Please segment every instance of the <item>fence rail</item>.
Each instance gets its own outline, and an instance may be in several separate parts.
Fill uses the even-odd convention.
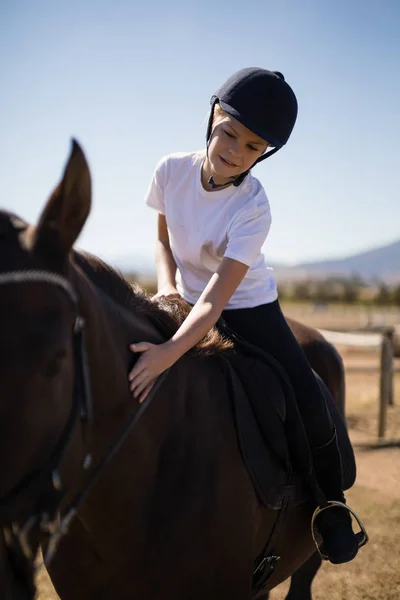
[[[393,389],[393,343],[395,330],[394,327],[384,327],[381,332],[342,332],[319,329],[319,332],[330,342],[335,345],[357,346],[359,347],[380,349],[380,391],[379,404],[378,429],[377,433],[379,439],[384,439],[387,425],[387,407],[394,404]]]
[[[358,346],[366,348],[377,348],[381,346],[382,340],[382,333],[352,333],[332,331],[323,329],[319,329],[320,332],[327,340],[336,345]]]

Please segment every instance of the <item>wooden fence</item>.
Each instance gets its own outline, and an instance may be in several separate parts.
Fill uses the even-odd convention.
[[[380,387],[378,429],[377,434],[379,439],[383,439],[385,435],[387,423],[387,407],[394,404],[393,387],[393,351],[394,327],[385,327],[379,332],[341,332],[319,329],[320,333],[330,342],[335,345],[355,346],[380,350]]]

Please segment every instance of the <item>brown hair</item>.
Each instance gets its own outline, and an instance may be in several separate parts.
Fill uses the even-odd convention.
[[[213,120],[213,125],[228,115],[222,108],[219,103],[216,103],[214,107]]]

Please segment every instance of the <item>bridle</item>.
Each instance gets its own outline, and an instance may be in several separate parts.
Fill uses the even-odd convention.
[[[82,423],[83,433],[87,445],[92,422],[92,397],[84,337],[85,321],[79,314],[75,320],[73,338],[73,349],[75,373],[74,392],[70,412],[66,423],[46,463],[37,470],[28,474],[12,489],[6,494],[0,498],[0,524],[3,528],[6,545],[11,548],[18,549],[27,560],[34,560],[33,551],[29,542],[29,534],[36,525],[50,540],[55,534],[59,520],[59,508],[64,496],[64,488],[59,469],[60,464],[66,452],[78,421]],[[55,273],[37,270],[3,272],[0,276],[0,286],[24,283],[36,283],[41,282],[57,286],[65,292],[76,311],[78,303],[78,297],[70,282],[64,277]],[[15,505],[22,505],[33,495],[38,495],[49,489],[53,490],[52,497],[56,502],[56,506],[52,510],[30,515],[23,524],[13,521],[11,514]],[[82,465],[83,469],[88,469],[91,464],[91,456],[89,452],[85,455]]]
[[[90,450],[93,416],[91,383],[85,341],[85,320],[78,312],[78,297],[74,288],[67,278],[59,274],[43,270],[6,271],[0,275],[0,286],[24,283],[36,283],[41,282],[57,286],[66,293],[78,314],[75,320],[73,338],[73,349],[75,373],[74,391],[70,413],[65,426],[46,464],[35,471],[28,474],[12,489],[0,499],[0,522],[7,547],[32,562],[35,557],[29,541],[29,536],[34,527],[39,527],[47,547],[43,562],[47,566],[53,557],[60,540],[68,531],[70,523],[76,514],[79,506],[113,457],[117,452],[153,397],[169,370],[165,371],[158,379],[146,399],[132,415],[118,437],[110,445],[107,452],[93,469]],[[64,487],[60,472],[60,464],[66,452],[78,422],[81,424],[85,453],[81,466],[83,471],[91,469],[91,473],[82,490],[78,492],[61,515],[61,507],[68,491]],[[31,514],[23,524],[12,520],[12,511],[16,504],[22,504],[34,494],[38,495],[48,489],[52,491],[52,506],[36,514]]]

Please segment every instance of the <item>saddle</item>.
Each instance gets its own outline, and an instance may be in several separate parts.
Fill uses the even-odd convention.
[[[217,323],[221,331],[232,340],[234,348],[225,361],[225,368],[229,383],[239,446],[244,463],[262,504],[274,510],[279,510],[284,506],[296,506],[312,498],[316,483],[309,444],[295,398],[295,392],[284,369],[272,356],[234,334],[224,323]],[[343,490],[349,489],[354,483],[356,475],[355,457],[348,435],[346,425],[323,381],[316,374],[337,431],[338,443],[343,465]]]

